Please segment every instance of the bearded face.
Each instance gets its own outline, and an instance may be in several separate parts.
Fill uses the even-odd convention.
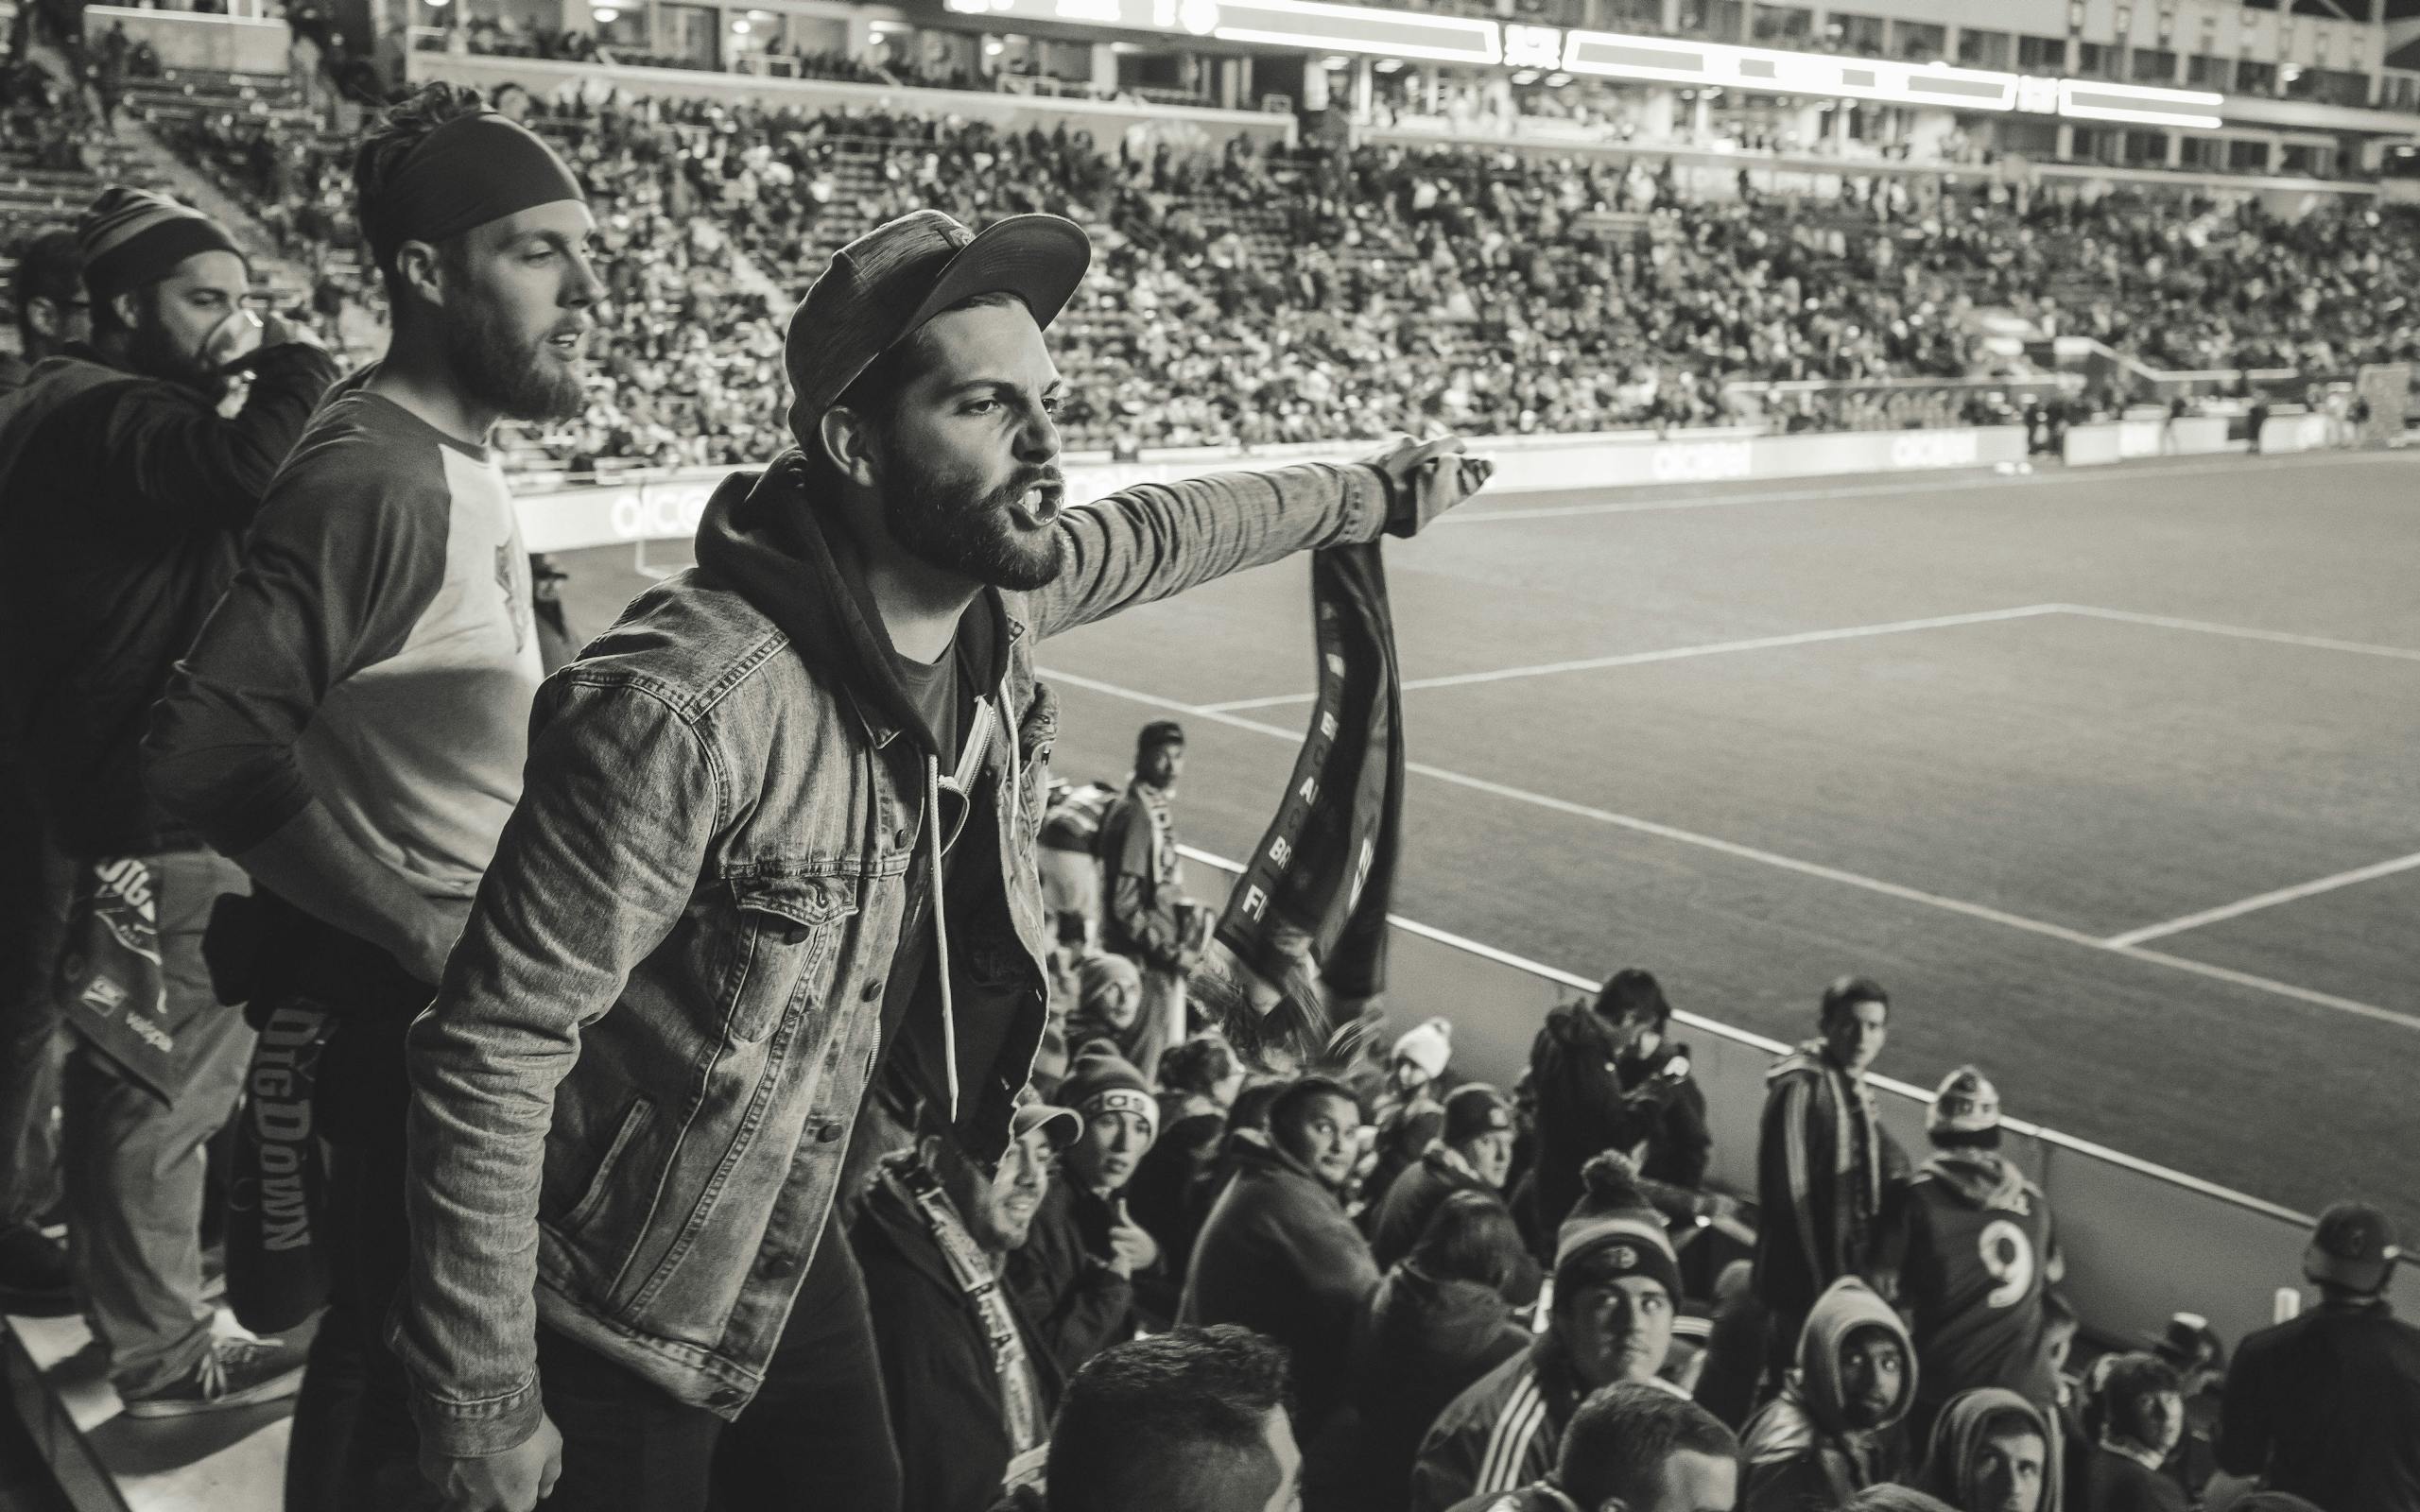
[[[1052,583],[1063,568],[1063,542],[1052,524],[1062,504],[1063,483],[1056,465],[1020,466],[1002,483],[987,487],[971,466],[902,444],[893,434],[882,438],[885,517],[890,533],[905,551],[927,563],[998,589],[1028,593]]]

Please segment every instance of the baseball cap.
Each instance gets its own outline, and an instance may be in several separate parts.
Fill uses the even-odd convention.
[[[2360,1202],[2347,1201],[2331,1205],[2318,1219],[2303,1261],[2306,1277],[2315,1281],[2327,1281],[2363,1294],[2378,1292],[2402,1251],[2395,1244],[2393,1227],[2381,1210]]]
[[[1137,740],[1137,752],[1152,750],[1164,746],[1184,746],[1186,742],[1182,725],[1175,720],[1154,720],[1141,727]]]
[[[1012,1137],[1020,1139],[1038,1128],[1045,1129],[1049,1144],[1054,1151],[1063,1151],[1080,1137],[1083,1125],[1080,1115],[1070,1109],[1035,1100],[1023,1103],[1013,1110],[1011,1125]]]
[[[1510,1104],[1495,1088],[1483,1084],[1469,1084],[1456,1090],[1444,1100],[1442,1137],[1445,1143],[1458,1144],[1489,1133],[1512,1130],[1514,1124]]]
[[[792,434],[804,438],[856,378],[878,358],[942,311],[977,295],[1003,291],[1019,297],[1041,327],[1049,327],[1080,283],[1092,258],[1089,238],[1077,223],[1056,215],[1028,213],[1001,219],[978,234],[942,212],[925,209],[887,221],[838,249],[794,311],[785,337],[785,364],[794,394],[788,414]]]
[[[2171,1316],[2163,1333],[2141,1335],[2152,1353],[2180,1371],[2202,1367],[2223,1368],[2226,1360],[2223,1342],[2204,1315],[2190,1313],[2179,1313]]]

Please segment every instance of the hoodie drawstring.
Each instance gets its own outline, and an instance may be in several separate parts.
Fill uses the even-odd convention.
[[[959,1120],[959,1078],[956,1051],[954,1011],[944,896],[943,844],[941,833],[940,789],[937,755],[927,754],[925,761],[925,828],[929,857],[928,884],[932,895],[937,972],[939,978],[948,1116],[953,1126]]]

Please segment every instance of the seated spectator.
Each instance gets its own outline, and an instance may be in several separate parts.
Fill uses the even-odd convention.
[[[1121,955],[1097,952],[1081,956],[1077,969],[1078,1000],[1067,1020],[1066,1032],[1070,1054],[1079,1057],[1103,1044],[1131,1061],[1130,1050],[1143,1041],[1147,1032],[1141,1022],[1143,985],[1140,971],[1133,961]]]
[[[1409,1253],[1438,1205],[1455,1193],[1480,1192],[1498,1201],[1511,1167],[1515,1123],[1510,1102],[1497,1090],[1480,1083],[1456,1089],[1446,1099],[1439,1134],[1415,1163],[1403,1170],[1374,1206],[1373,1253],[1382,1266],[1391,1266]],[[1534,1280],[1535,1262],[1529,1267]]]
[[[1513,1311],[1524,1280],[1532,1298],[1536,1289],[1535,1268],[1507,1211],[1492,1193],[1462,1191],[1446,1194],[1433,1209],[1411,1254],[1392,1266],[1373,1296],[1354,1347],[1352,1396],[1359,1419],[1343,1507],[1399,1512],[1409,1496],[1411,1471],[1424,1436],[1442,1411],[1477,1380],[1530,1346],[1533,1334]]]
[[[1843,1512],[1957,1512],[1938,1499],[1924,1492],[1896,1483],[1882,1483],[1859,1491],[1844,1503]]]
[[[1553,1477],[1517,1491],[1469,1499],[1454,1512],[1568,1512],[1575,1507],[1593,1512],[1731,1512],[1738,1497],[1738,1443],[1731,1431],[1693,1403],[1650,1386],[1622,1383],[1596,1391],[1581,1405],[1564,1437]]]
[[[1052,1432],[1046,1512],[1290,1512],[1299,1507],[1300,1455],[1286,1408],[1289,1377],[1284,1351],[1242,1327],[1216,1324],[1115,1345],[1094,1358],[1069,1382]]]
[[[987,1506],[1001,1491],[1039,1478],[1062,1375],[1011,1289],[1000,1281],[1008,1255],[1024,1244],[1047,1185],[1051,1160],[1079,1137],[1081,1120],[1066,1109],[1028,1101],[1012,1117],[1012,1142],[994,1173],[984,1174],[945,1133],[928,1133],[886,1162],[849,1235],[863,1275],[902,1474],[902,1512],[959,1512]]]
[[[1912,1404],[1916,1382],[1913,1349],[1902,1321],[1862,1280],[1844,1276],[1819,1297],[1801,1332],[1796,1363],[1780,1394],[1753,1417],[1743,1436],[1748,1467],[1745,1503],[1751,1512],[1828,1512],[1871,1485],[1900,1478],[1911,1466],[1903,1420]]]
[[[1066,1148],[1031,1223],[1027,1241],[1009,1257],[1006,1278],[1061,1373],[1071,1373],[1102,1349],[1132,1336],[1137,1318],[1133,1280],[1158,1260],[1157,1242],[1128,1215],[1124,1189],[1152,1140],[1158,1105],[1139,1072],[1115,1054],[1096,1048],[1076,1060],[1056,1096],[1082,1120],[1082,1134]]]
[[[1367,1189],[1374,1198],[1383,1196],[1400,1173],[1418,1160],[1437,1137],[1443,1124],[1443,1096],[1451,1088],[1440,1085],[1451,1059],[1452,1023],[1443,1018],[1431,1018],[1398,1038],[1388,1061],[1386,1084],[1373,1109],[1375,1156]]]
[[[2331,1206],[2319,1219],[2303,1260],[2304,1275],[2319,1288],[2320,1304],[2308,1313],[2244,1338],[2229,1373],[2217,1440],[2219,1468],[2231,1476],[2255,1480],[2265,1489],[2289,1492],[2330,1509],[2360,1508],[2390,1512],[2420,1512],[2420,1329],[2394,1317],[2384,1295],[2401,1251],[2386,1215],[2365,1203],[2346,1202]]]
[[[2191,1505],[2181,1486],[2165,1472],[2165,1464],[2183,1435],[2184,1401],[2176,1371],[2153,1354],[2131,1353],[2118,1356],[2100,1378],[2092,1420],[2098,1434],[2085,1458],[2079,1512],[2185,1512]]]
[[[2058,1512],[2060,1498],[2056,1433],[2048,1415],[2018,1393],[1996,1387],[1969,1391],[1950,1400],[1939,1416],[1923,1476],[1924,1487],[1958,1512]]]
[[[1309,1075],[1288,1086],[1270,1105],[1268,1140],[1236,1147],[1236,1173],[1211,1211],[1194,1248],[1179,1310],[1180,1324],[1240,1323],[1286,1349],[1297,1382],[1297,1433],[1305,1443],[1314,1439],[1344,1400],[1351,1335],[1364,1300],[1380,1278],[1366,1243],[1341,1203],[1358,1155],[1359,1108],[1338,1083]]]
[[[1944,1402],[1969,1391],[1991,1385],[2013,1390],[2046,1412],[2056,1402],[2056,1377],[2048,1348],[2048,1317],[2044,1302],[2064,1270],[2047,1198],[2000,1151],[1999,1094],[1979,1071],[1968,1065],[1952,1072],[1942,1082],[1927,1111],[1927,1129],[1934,1153],[1885,1203],[1876,1266],[1893,1284],[1917,1349],[1917,1397],[1910,1429],[1922,1441]]]
[[[1541,1223],[1565,1211],[1578,1194],[1580,1169],[1595,1154],[1611,1149],[1632,1155],[1651,1194],[1657,1183],[1692,1194],[1701,1186],[1711,1145],[1703,1093],[1689,1077],[1685,1049],[1667,1040],[1670,1008],[1656,979],[1645,971],[1627,969],[1614,973],[1590,1004],[1571,1004],[1551,1012],[1532,1045],[1530,1067],[1538,1107],[1538,1152],[1533,1192]]]
[[[1555,1463],[1563,1433],[1587,1393],[1624,1381],[1645,1383],[1679,1397],[1686,1394],[1661,1379],[1682,1291],[1677,1258],[1662,1221],[1618,1155],[1593,1160],[1582,1173],[1586,1190],[1558,1232],[1551,1308],[1536,1343],[1473,1383],[1441,1414],[1424,1439],[1412,1479],[1411,1512],[1442,1512],[1468,1497],[1513,1490],[1543,1478]]]

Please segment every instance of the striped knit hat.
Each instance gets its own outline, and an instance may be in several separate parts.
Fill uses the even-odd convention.
[[[1676,1304],[1684,1296],[1675,1249],[1663,1220],[1636,1183],[1634,1167],[1620,1154],[1606,1151],[1591,1159],[1582,1171],[1583,1193],[1558,1230],[1554,1269],[1556,1298],[1576,1295],[1583,1286],[1634,1273],[1658,1281]]]
[[[96,305],[105,304],[116,295],[143,288],[169,275],[183,260],[202,252],[224,251],[242,256],[241,250],[219,224],[203,214],[156,193],[114,183],[103,189],[77,223],[77,237],[86,288]]]

